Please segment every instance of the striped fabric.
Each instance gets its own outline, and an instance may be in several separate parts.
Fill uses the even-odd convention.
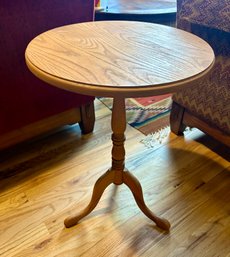
[[[230,32],[230,1],[228,0],[178,0],[179,9],[178,10],[179,20],[186,20],[190,23],[198,24],[209,27],[209,28],[213,28],[221,30],[228,32]]]
[[[186,108],[209,124],[230,135],[230,51],[230,4],[229,0],[178,0],[177,26],[182,29],[189,31],[203,38],[213,47],[216,57],[215,65],[210,75],[202,80],[199,84],[191,88],[187,88],[179,92],[173,96],[173,100]]]

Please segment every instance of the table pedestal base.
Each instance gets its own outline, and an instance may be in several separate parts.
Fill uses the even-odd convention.
[[[79,221],[90,213],[91,213],[98,203],[105,189],[112,183],[118,185],[125,183],[130,189],[134,197],[137,204],[143,213],[149,218],[156,223],[158,227],[164,230],[169,230],[171,224],[167,220],[156,216],[151,210],[149,210],[144,201],[143,194],[141,186],[139,182],[130,172],[126,170],[121,172],[122,176],[122,183],[117,184],[116,179],[119,171],[111,169],[109,169],[106,173],[101,176],[95,183],[91,200],[87,207],[78,214],[65,219],[64,223],[67,228],[71,227],[77,224]]]
[[[149,210],[144,201],[143,194],[141,186],[139,182],[130,172],[125,169],[125,149],[124,147],[125,137],[124,133],[126,128],[126,123],[125,100],[123,97],[115,97],[113,102],[112,119],[111,125],[113,133],[112,136],[113,147],[112,150],[112,167],[104,174],[97,180],[94,186],[92,197],[90,202],[86,208],[78,214],[71,217],[65,219],[64,223],[66,227],[70,227],[76,225],[81,219],[89,214],[95,208],[99,201],[105,189],[112,183],[116,185],[126,184],[131,191],[134,197],[137,204],[143,213],[149,218],[156,223],[157,226],[164,230],[169,230],[170,224],[167,220],[157,217],[154,213]]]

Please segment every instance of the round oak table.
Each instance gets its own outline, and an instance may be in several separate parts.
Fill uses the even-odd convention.
[[[113,97],[113,103],[111,127],[112,127],[112,164],[108,171],[98,179],[94,186],[92,197],[86,208],[79,213],[67,218],[64,223],[66,227],[70,227],[78,223],[78,221],[90,213],[96,206],[106,188],[112,183],[118,185],[125,183],[131,190],[137,204],[145,215],[155,222],[157,226],[165,230],[169,230],[170,224],[167,220],[156,216],[145,204],[140,183],[125,167],[125,130],[126,126],[125,97],[140,97],[163,94],[176,91],[185,86],[191,86],[204,76],[211,70],[214,60],[214,53],[210,46],[204,41],[196,36],[178,29],[157,24],[128,21],[101,21],[69,25],[53,29],[39,35],[30,42],[26,49],[25,56],[27,65],[34,75],[51,85],[77,93],[96,96]]]

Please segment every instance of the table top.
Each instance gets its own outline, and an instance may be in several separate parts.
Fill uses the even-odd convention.
[[[101,0],[101,7],[104,8],[100,11],[102,12],[112,13],[115,14],[156,14],[175,13],[176,11],[176,0],[134,0],[130,1],[124,0]]]
[[[30,42],[26,50],[25,56],[28,67],[36,76],[52,85],[75,92],[89,95],[114,97],[121,95],[125,97],[137,97],[161,94],[173,92],[186,84],[194,82],[206,74],[212,67],[214,60],[214,53],[210,46],[204,41],[198,37],[187,32],[174,28],[157,24],[131,21],[102,21],[98,22],[91,22],[69,25],[53,29],[39,35]]]

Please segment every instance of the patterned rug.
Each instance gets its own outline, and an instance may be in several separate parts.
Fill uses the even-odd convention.
[[[137,129],[145,135],[153,134],[161,132],[165,130],[169,131],[168,130],[169,126],[169,116],[171,108],[171,94],[167,94],[163,95],[149,97],[139,98],[130,98],[126,99],[126,109],[127,123],[133,127]],[[103,103],[110,109],[112,109],[112,98],[98,98]]]

